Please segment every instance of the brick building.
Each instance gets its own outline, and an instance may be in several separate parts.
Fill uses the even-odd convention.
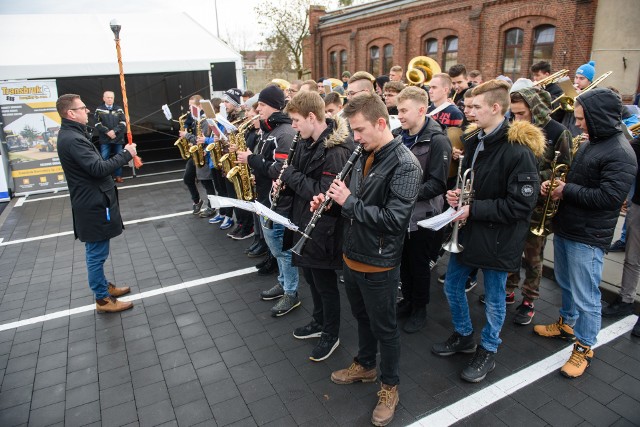
[[[540,60],[550,61],[554,70],[566,68],[572,71],[590,59],[598,0],[453,0],[449,1],[427,0],[381,0],[372,3],[340,9],[327,13],[323,7],[313,6],[309,9],[310,35],[305,54],[306,65],[313,77],[322,76],[336,77],[344,70],[366,70],[375,75],[386,74],[392,65],[398,64],[405,68],[411,58],[420,55],[430,56],[438,62],[444,71],[456,63],[465,64],[468,70],[479,69],[486,78],[504,74],[513,78],[528,77],[531,64]]]

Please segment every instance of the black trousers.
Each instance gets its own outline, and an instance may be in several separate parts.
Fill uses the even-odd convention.
[[[441,233],[423,228],[418,228],[418,230],[408,233],[405,238],[404,243],[401,261],[400,274],[402,285],[402,292],[403,298],[411,303],[413,307],[417,308],[426,306],[430,300],[430,272],[429,263],[433,253],[438,251],[440,247],[440,243]]]
[[[373,369],[376,365],[376,356],[379,342],[381,359],[380,363],[381,379],[382,383],[393,386],[399,383],[400,334],[397,327],[396,312],[396,301],[398,290],[399,266],[385,272],[373,273],[363,273],[352,270],[344,263],[343,272],[345,284],[345,290],[351,306],[351,311],[358,324],[359,351],[356,360],[367,369]]]
[[[328,334],[334,337],[338,337],[340,325],[340,296],[337,283],[337,275],[335,270],[310,268],[303,268],[303,275],[310,287],[314,306],[312,315],[317,324],[323,325],[323,332]]]
[[[218,195],[222,197],[233,197],[228,194],[226,185],[225,181],[229,181],[222,174],[222,172],[218,169],[212,169],[213,180],[213,184],[215,188]],[[219,214],[230,217],[232,216],[232,208],[229,207],[219,208]]]
[[[196,169],[193,161],[190,157],[186,162],[185,171],[183,177],[184,182],[187,186],[193,203],[198,203],[200,200],[200,196],[196,184]]]
[[[205,189],[207,195],[216,195],[216,193],[213,182],[210,178],[206,180],[200,180],[200,182]],[[207,205],[211,208],[211,204],[209,200],[207,200]]]

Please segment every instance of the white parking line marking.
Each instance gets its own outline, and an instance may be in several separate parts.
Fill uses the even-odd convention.
[[[119,298],[119,300],[126,301],[134,301],[175,291],[186,289],[211,283],[256,272],[255,266],[247,268],[198,279],[189,281],[174,285],[143,292]],[[95,304],[91,304],[83,306],[51,313],[44,315],[22,320],[0,325],[0,332],[24,326],[47,321],[76,314],[95,310]]]
[[[560,369],[569,358],[573,346],[569,346],[556,353],[493,384],[413,423],[411,426],[425,426],[434,427],[451,425],[477,412],[524,387],[547,375]],[[637,316],[631,315],[601,330],[597,338],[597,343],[593,348],[601,346],[630,331],[637,321]]]
[[[71,235],[75,232],[72,231],[67,231],[58,233],[33,237],[8,241],[4,242],[0,242],[0,246],[5,246],[24,243],[34,241],[41,240],[63,236]],[[186,211],[177,213],[150,217],[127,221],[124,222],[124,225],[129,225],[163,219],[186,215],[191,214],[193,211]]]
[[[19,207],[23,205],[26,201],[27,197],[25,196],[20,198],[19,198],[17,202],[15,203],[14,207]]]

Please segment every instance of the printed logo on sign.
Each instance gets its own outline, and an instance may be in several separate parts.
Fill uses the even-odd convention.
[[[532,196],[534,192],[533,190],[533,186],[529,184],[524,184],[521,190],[522,195],[526,197],[530,197]]]

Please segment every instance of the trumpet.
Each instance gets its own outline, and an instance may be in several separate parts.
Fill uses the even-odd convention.
[[[458,201],[458,206],[457,210],[467,205],[470,205],[474,195],[473,187],[475,174],[471,168],[466,169],[463,175],[461,175],[462,166],[464,155],[459,156],[458,176],[456,188],[460,190],[460,195]],[[465,225],[465,221],[456,221],[453,226],[453,230],[449,241],[442,245],[443,249],[451,253],[459,253],[464,250],[464,246],[459,243],[459,228]]]
[[[302,256],[304,248],[308,240],[311,239],[310,235],[324,212],[329,206],[332,200],[328,197],[328,189],[324,196],[324,199],[313,214],[309,222],[303,231],[297,230],[301,232],[302,236],[291,250],[297,255]],[[341,171],[335,178],[338,180],[344,180],[351,172],[355,163],[362,153],[363,149],[362,145],[358,144],[358,145],[349,158]]]
[[[556,164],[560,154],[560,152],[555,150],[555,156],[551,166],[552,172],[550,178],[550,182],[540,224],[531,228],[531,233],[537,236],[546,236],[551,233],[549,222],[556,214],[559,206],[559,200],[552,200],[552,191],[557,187],[556,179],[564,181],[569,168],[567,164]]]

